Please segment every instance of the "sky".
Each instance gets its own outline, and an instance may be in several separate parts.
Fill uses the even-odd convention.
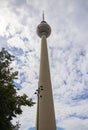
[[[50,66],[52,86],[54,102],[56,119],[56,125],[59,130],[88,130],[88,0],[0,0],[0,51],[2,47],[6,48],[11,54],[15,56],[15,59],[12,65],[15,70],[19,71],[18,80],[15,81],[17,87],[21,87],[17,94],[21,95],[24,93],[26,93],[30,99],[31,98],[36,102],[38,98],[34,94],[38,86],[39,67],[40,57],[40,39],[36,33],[36,29],[37,25],[41,22],[42,18],[42,12],[44,9],[45,15],[45,19],[50,26],[51,26],[52,32],[50,36],[47,40]],[[13,119],[13,123],[19,121],[21,125],[19,130],[32,130],[35,128],[36,120],[36,104],[32,107],[22,107],[23,114],[19,116],[15,119]]]

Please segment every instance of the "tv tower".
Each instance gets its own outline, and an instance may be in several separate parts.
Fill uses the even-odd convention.
[[[48,56],[47,43],[47,39],[51,33],[51,28],[47,23],[44,18],[44,12],[43,14],[43,19],[39,25],[37,27],[37,33],[38,35],[41,39],[41,46],[40,63],[39,80],[38,89],[36,91],[37,97],[38,95],[37,106],[37,113],[36,126],[36,130],[56,130],[56,126],[55,117],[54,107],[52,91],[51,83],[50,72],[49,61]]]

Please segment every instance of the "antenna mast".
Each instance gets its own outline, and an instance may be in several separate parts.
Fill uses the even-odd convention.
[[[44,10],[42,15],[43,21],[45,20],[44,15]]]

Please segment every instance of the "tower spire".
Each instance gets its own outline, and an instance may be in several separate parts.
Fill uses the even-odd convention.
[[[45,20],[44,15],[44,9],[42,14],[43,22]]]

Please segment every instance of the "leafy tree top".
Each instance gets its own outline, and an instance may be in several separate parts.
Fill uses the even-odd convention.
[[[22,111],[21,106],[33,106],[35,103],[30,99],[27,98],[29,97],[25,94],[21,96],[18,96],[16,90],[14,82],[15,79],[17,79],[18,72],[16,71],[14,72],[13,68],[10,67],[10,65],[13,61],[14,60],[14,56],[13,56],[9,53],[3,48],[2,47],[2,51],[0,53],[0,126],[2,130],[12,130],[16,128],[11,122],[12,119],[18,115],[22,114]]]

